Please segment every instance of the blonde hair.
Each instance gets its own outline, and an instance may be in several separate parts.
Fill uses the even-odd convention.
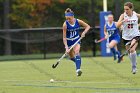
[[[113,14],[109,14],[108,17],[110,16],[114,17]]]

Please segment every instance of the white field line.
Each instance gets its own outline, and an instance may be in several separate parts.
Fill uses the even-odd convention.
[[[86,84],[110,84],[123,85],[129,85],[130,83],[116,82],[100,82],[86,81],[66,81],[58,80],[54,80],[53,83],[73,83]],[[4,82],[26,82],[24,83],[31,82],[41,82],[46,83],[44,82],[49,83],[51,82],[48,80],[4,80]]]

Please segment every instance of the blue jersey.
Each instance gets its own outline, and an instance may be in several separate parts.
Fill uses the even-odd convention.
[[[72,25],[67,21],[66,20],[67,31],[66,32],[67,44],[69,47],[75,43],[80,37],[79,34],[80,26],[77,19],[75,19],[75,21],[74,25]],[[80,42],[77,43],[80,44]]]
[[[120,39],[119,30],[116,26],[114,21],[110,26],[107,22],[106,27],[107,32],[110,37],[109,38],[109,42],[112,42],[110,41],[115,40],[118,44],[120,41]]]
[[[119,35],[119,30],[116,26],[114,21],[110,26],[107,22],[106,27],[106,29],[109,36],[112,37]]]
[[[79,35],[80,26],[77,19],[75,19],[75,21],[74,25],[71,25],[67,20],[66,23],[67,29],[66,34],[66,38],[71,39],[73,39],[80,36]]]

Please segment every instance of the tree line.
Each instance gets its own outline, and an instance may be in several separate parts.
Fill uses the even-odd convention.
[[[48,27],[61,27],[63,23],[65,20],[64,13],[65,9],[69,7],[70,8],[74,11],[75,15],[75,17],[83,20],[90,24],[92,26],[99,25],[99,12],[103,10],[103,5],[102,0],[0,0],[0,29],[8,29],[27,28]],[[140,13],[140,7],[139,5],[140,1],[138,0],[108,0],[108,10],[113,12],[112,13],[115,15],[115,19],[117,22],[118,17],[123,11],[123,3],[127,1],[130,1],[134,3],[135,9],[136,12]],[[6,40],[5,41],[1,40],[0,41],[2,43],[4,42],[4,46],[6,48],[0,48],[6,51],[5,54],[11,54],[11,46],[12,48],[11,42],[10,42]],[[6,36],[9,37],[11,36],[7,33]],[[2,45],[0,47],[3,47]]]

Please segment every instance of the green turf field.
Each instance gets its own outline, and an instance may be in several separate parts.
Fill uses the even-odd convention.
[[[75,68],[74,64],[70,61],[66,59],[64,59],[60,65],[55,69],[51,69],[51,65],[56,62],[56,59],[46,60],[31,60],[11,61],[6,61],[0,62],[0,93],[140,93],[140,72],[134,75],[131,73],[131,69],[129,61],[127,57],[123,59],[127,62],[123,62],[120,64],[118,64],[112,60],[114,58],[95,57],[97,58],[88,57],[86,58],[82,58],[83,64],[82,62],[82,67],[83,73],[81,77],[77,77],[75,73]],[[50,84],[49,80],[54,78],[55,82]],[[140,56],[138,59],[138,67],[140,67]]]

